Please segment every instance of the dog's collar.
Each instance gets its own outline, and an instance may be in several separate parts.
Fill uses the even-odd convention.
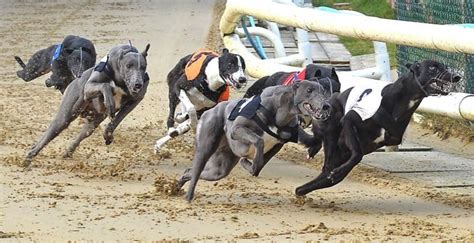
[[[423,97],[426,97],[430,95],[425,91],[425,89],[424,88],[419,81],[416,75],[413,71],[410,71],[414,78],[418,88],[422,91],[423,95]]]
[[[100,60],[100,61],[96,66],[94,69],[94,71],[102,72],[107,75],[110,79],[114,80],[114,74],[111,69],[110,64],[108,61],[109,60],[109,56],[108,55],[106,56]]]

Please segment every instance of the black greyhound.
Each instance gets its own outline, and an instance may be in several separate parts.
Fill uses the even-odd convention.
[[[362,159],[363,155],[368,154],[383,146],[400,145],[404,133],[412,116],[424,97],[435,94],[446,95],[450,84],[460,81],[460,76],[450,73],[445,65],[436,61],[426,60],[425,61],[406,66],[411,70],[404,74],[395,82],[378,88],[374,86],[364,89],[352,88],[332,96],[329,102],[332,108],[329,119],[322,121],[313,121],[313,132],[315,136],[313,141],[305,141],[313,146],[308,156],[312,157],[320,150],[323,141],[325,158],[321,174],[311,181],[297,188],[295,193],[301,196],[315,190],[330,187],[341,182]],[[365,107],[364,103],[370,103],[369,107]]]
[[[261,94],[264,89],[271,86],[282,85],[290,85],[296,80],[308,80],[312,81],[317,80],[326,90],[334,92],[340,92],[340,86],[339,79],[334,68],[330,67],[309,64],[300,72],[278,72],[273,74],[269,76],[266,76],[256,81],[252,86],[248,88],[243,98],[249,98],[255,95]]]

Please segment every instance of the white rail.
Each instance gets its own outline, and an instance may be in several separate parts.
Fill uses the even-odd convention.
[[[225,46],[233,52],[238,53],[246,60],[248,73],[252,76],[257,78],[272,74],[279,71],[297,71],[302,69],[287,65],[258,59],[245,48],[238,35],[233,34],[242,15],[250,15],[262,20],[270,21],[280,24],[300,28],[308,31],[323,32],[369,40],[395,43],[405,45],[437,49],[447,51],[474,54],[474,29],[451,25],[439,25],[410,22],[355,15],[346,15],[273,2],[269,0],[227,0],[227,5],[220,22],[220,27]],[[474,98],[471,94],[453,93],[452,95],[439,97],[427,97],[420,106],[418,110],[448,116],[459,119],[474,121]],[[339,72],[342,90],[358,83],[376,81],[360,77],[355,77],[348,72]],[[283,63],[288,64],[301,62],[301,56],[288,57]],[[371,77],[369,71],[365,76]]]

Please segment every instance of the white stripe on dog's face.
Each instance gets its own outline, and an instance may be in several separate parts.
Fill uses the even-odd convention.
[[[205,73],[209,87],[211,90],[215,91],[227,83],[221,78],[219,68],[219,63],[218,58],[213,58],[207,65],[205,69]]]
[[[246,78],[245,73],[243,69],[242,61],[242,57],[241,57],[237,55],[236,57],[238,62],[238,70],[234,73],[232,75],[233,80],[238,82],[240,79],[241,78]]]

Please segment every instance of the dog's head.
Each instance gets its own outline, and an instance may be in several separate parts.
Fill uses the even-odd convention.
[[[300,82],[295,82],[293,85],[293,89],[295,93],[294,98],[294,103],[297,107],[299,111],[302,115],[309,116],[317,120],[326,120],[329,116],[331,111],[331,107],[328,102],[330,95],[324,88],[321,84],[314,82],[304,80]]]
[[[445,95],[449,93],[449,89],[451,85],[461,80],[461,76],[452,73],[448,71],[446,66],[439,62],[432,60],[425,60],[420,63],[416,62],[412,64],[408,64],[406,65],[415,76],[415,81],[419,83],[424,91],[427,95],[433,95],[438,94]]]
[[[121,77],[124,81],[126,85],[129,92],[132,96],[138,94],[144,86],[144,84],[147,80],[148,76],[146,72],[147,62],[147,53],[150,47],[148,43],[144,51],[140,53],[135,47],[124,48],[119,51],[118,55],[118,60],[117,64],[119,68],[118,67],[118,71]]]
[[[245,68],[246,68],[244,59],[239,55],[230,53],[228,49],[224,48],[221,55],[218,60],[219,68],[219,74],[221,78],[225,81],[227,85],[231,86],[234,88],[239,89],[247,82],[247,78],[245,72]]]
[[[64,50],[67,55],[66,62],[67,60],[67,65],[69,69],[72,73],[75,78],[77,78],[81,77],[82,73],[86,70],[94,66],[96,60],[96,56],[91,54],[89,51],[84,50],[80,47],[76,49],[66,49]]]
[[[306,79],[308,80],[317,82],[323,86],[325,90],[329,91],[332,93],[336,92],[340,92],[340,84],[338,76],[334,67],[321,66],[312,64],[308,64],[306,67]]]
[[[308,64],[305,69],[306,69],[306,73],[305,78],[307,80],[311,80],[316,78],[320,79],[321,78],[330,78],[339,83],[339,79],[337,74],[335,68],[326,66],[312,64]]]

